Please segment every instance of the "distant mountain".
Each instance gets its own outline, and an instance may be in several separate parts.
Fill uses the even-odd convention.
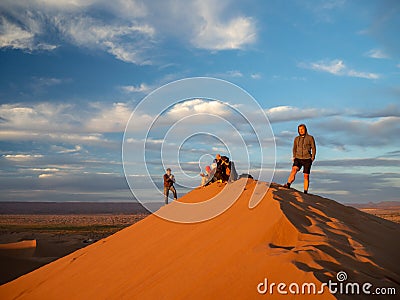
[[[114,202],[0,202],[0,215],[9,214],[35,214],[39,215],[58,214],[124,214],[147,213],[149,212],[139,203],[135,202],[119,202],[121,203]]]
[[[394,208],[400,208],[400,201],[381,201],[383,202],[379,202],[359,203],[347,203],[346,205],[361,209],[370,208],[379,208],[383,209]]]

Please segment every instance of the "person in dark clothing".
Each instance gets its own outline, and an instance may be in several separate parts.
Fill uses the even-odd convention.
[[[223,176],[223,168],[221,156],[220,154],[217,154],[215,159],[214,162],[216,165],[214,176],[212,182],[218,181],[222,182]]]
[[[227,173],[228,170],[230,174],[230,165],[229,158],[225,156],[221,156],[220,154],[217,154],[215,159],[214,162],[216,165],[214,176],[212,181],[214,182],[217,181],[223,183],[221,182],[226,182],[228,181],[230,176]]]
[[[312,163],[315,159],[316,153],[316,146],[315,142],[314,137],[308,134],[306,125],[301,123],[298,127],[298,131],[299,135],[294,139],[293,150],[293,163],[292,170],[290,174],[287,183],[283,186],[286,188],[290,188],[291,184],[295,181],[296,174],[303,167],[304,179],[304,193],[308,194],[310,172]]]
[[[165,204],[168,204],[169,191],[173,191],[172,192],[174,196],[174,200],[177,200],[177,193],[175,187],[174,188],[175,179],[173,174],[171,174],[171,169],[169,168],[166,169],[166,175],[165,173],[163,177],[164,181],[164,188]]]
[[[228,157],[226,156],[221,156],[222,175],[222,179],[224,182],[229,180],[231,167],[231,162],[230,162]]]

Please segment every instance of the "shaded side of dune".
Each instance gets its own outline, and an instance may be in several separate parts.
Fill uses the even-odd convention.
[[[312,272],[322,282],[326,282],[330,279],[335,279],[336,274],[341,271],[346,272],[349,281],[361,283],[370,282],[376,287],[395,287],[400,293],[400,225],[384,219],[362,212],[352,207],[343,205],[337,202],[317,196],[304,194],[294,190],[286,191],[277,186],[273,188],[274,199],[278,201],[282,211],[299,232],[299,238],[285,247],[290,247],[295,265],[306,272]]]

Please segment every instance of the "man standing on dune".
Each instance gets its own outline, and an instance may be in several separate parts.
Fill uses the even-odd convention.
[[[298,131],[299,135],[294,139],[293,150],[293,164],[291,174],[289,175],[288,182],[283,186],[286,188],[290,188],[291,184],[295,181],[296,174],[303,166],[304,180],[304,193],[307,194],[309,186],[309,179],[311,167],[312,164],[315,159],[316,151],[316,145],[313,136],[309,135],[305,124],[300,124],[298,127]]]
[[[168,204],[169,191],[171,190],[174,196],[174,200],[177,200],[177,193],[175,187],[174,188],[175,179],[173,174],[171,174],[171,169],[169,168],[166,169],[166,175],[165,173],[163,177],[164,181],[164,190],[165,200],[165,204]]]

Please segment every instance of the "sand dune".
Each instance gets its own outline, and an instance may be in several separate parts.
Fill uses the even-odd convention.
[[[24,241],[16,242],[12,243],[0,244],[0,250],[12,250],[23,249],[36,248],[36,240],[22,240]]]
[[[265,183],[249,180],[239,198],[226,212],[211,220],[193,224],[172,223],[153,215],[100,241],[49,264],[0,287],[0,299],[7,299],[245,299],[260,298],[305,299],[309,298],[332,299],[349,299],[349,296],[340,294],[332,295],[326,290],[323,295],[279,295],[275,289],[272,294],[261,295],[256,287],[267,279],[268,283],[313,283],[318,287],[324,282],[335,280],[338,271],[345,271],[348,277],[347,282],[369,282],[375,287],[395,287],[400,294],[400,225],[359,211],[331,200],[312,195],[307,195],[272,184],[264,198],[256,207],[249,209],[249,201],[253,190],[267,188]],[[193,191],[179,200],[183,202],[201,202],[221,192],[221,196],[230,194],[246,179],[242,179],[224,189],[216,184]],[[161,209],[172,215],[179,209],[179,204],[173,203]],[[365,299],[364,295],[351,298]]]
[[[18,258],[31,258],[34,254],[35,253],[37,244],[36,245],[36,240],[22,240],[24,241],[16,242],[12,243],[0,244],[0,262],[5,262],[3,261],[5,260],[1,258],[10,259],[15,257]]]

